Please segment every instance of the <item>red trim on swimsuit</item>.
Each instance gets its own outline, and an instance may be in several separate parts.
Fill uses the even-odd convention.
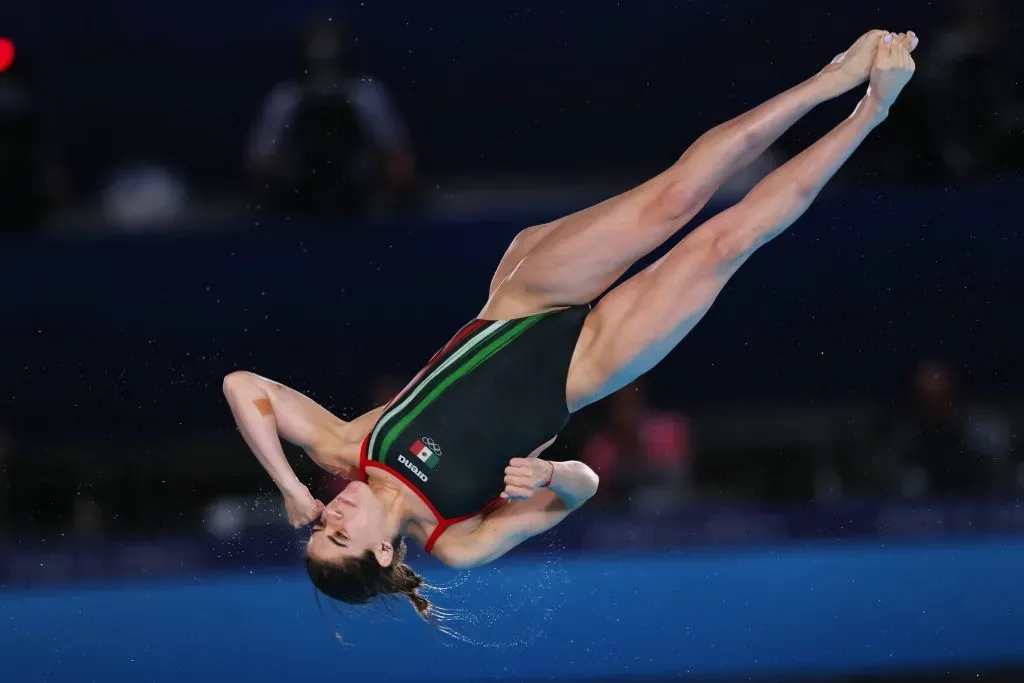
[[[467,325],[440,350],[439,350],[411,381],[394,397],[388,403],[385,408],[385,412],[406,395],[411,388],[417,385],[425,374],[433,369],[437,362],[449,353],[452,349],[469,335],[477,331],[490,322],[485,320],[475,320]]]
[[[469,335],[474,333],[493,321],[483,320],[477,320],[473,321],[465,326],[439,351],[433,356],[424,369],[424,371],[431,369],[439,359],[447,355],[452,349]]]
[[[367,483],[366,467],[373,467],[383,470],[398,478],[412,489],[429,508],[439,522],[424,546],[426,552],[430,553],[437,539],[451,525],[476,516],[479,512],[452,519],[444,519],[423,493],[398,471],[368,458],[368,446],[373,427],[364,439],[360,450],[359,474],[360,480]],[[465,338],[491,322],[486,320],[475,320],[462,328],[443,348],[439,350],[412,380],[386,405],[384,413],[408,393],[409,389],[416,386],[425,374],[433,369],[435,365]],[[493,500],[488,506],[493,505]]]
[[[367,474],[366,469],[370,467],[382,470],[390,474],[406,484],[428,507],[437,520],[437,525],[424,545],[424,549],[429,555],[438,539],[450,526],[472,518],[487,510],[500,500],[500,495],[496,497],[480,510],[476,512],[452,518],[444,518],[426,496],[405,477],[398,471],[382,463],[368,459],[369,433],[364,439],[360,452],[359,475],[362,482],[367,483]]]

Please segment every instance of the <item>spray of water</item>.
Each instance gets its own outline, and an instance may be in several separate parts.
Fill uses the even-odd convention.
[[[569,573],[563,565],[564,547],[552,537],[539,555],[532,556],[531,581],[528,588],[522,587],[498,593],[492,587],[507,584],[505,576],[511,569],[508,565],[496,564],[458,573],[447,581],[425,585],[420,591],[432,602],[429,620],[439,645],[450,647],[458,644],[487,649],[509,649],[527,647],[545,637],[553,619],[566,600]],[[346,605],[343,609],[313,591],[320,614],[338,645],[351,648],[357,644],[345,638],[343,632],[359,632],[351,626],[355,620],[373,623],[411,618],[401,601],[384,601],[361,608]],[[236,526],[220,536],[219,550],[222,556],[247,556],[254,552],[240,526],[269,528],[280,524],[280,504],[275,496],[269,494],[232,502],[230,506],[245,517],[248,523]],[[481,592],[493,597],[493,602],[484,609],[459,607],[468,597]],[[272,554],[300,552],[306,541],[299,533],[283,548],[269,549]],[[258,556],[269,550],[265,547],[254,550]]]
[[[461,593],[479,592],[487,586],[503,582],[502,574],[508,570],[505,566],[496,565],[461,573],[449,583],[428,586],[424,591],[436,604],[430,617],[441,636],[440,643],[450,645],[457,643],[488,649],[507,649],[529,647],[545,637],[553,617],[565,602],[569,575],[563,564],[563,549],[557,541],[549,540],[538,566],[531,570],[536,579],[528,588],[504,593],[485,609],[470,610],[457,607]]]

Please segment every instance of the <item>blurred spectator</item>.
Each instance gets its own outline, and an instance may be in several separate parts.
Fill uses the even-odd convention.
[[[358,69],[353,39],[341,24],[330,19],[313,22],[303,43],[304,76],[277,84],[267,96],[252,131],[247,154],[250,171],[269,209],[311,214],[340,214],[355,217],[409,202],[415,175],[413,151],[406,125],[383,84]]]
[[[959,400],[951,369],[945,364],[933,361],[923,361],[917,368],[910,402],[884,431],[881,453],[891,481],[896,476],[903,494],[909,497],[942,496],[983,496],[990,491],[989,471],[993,461],[1007,459],[1009,446],[1009,427],[1001,417],[993,413],[983,417],[973,415]]]
[[[0,73],[0,236],[32,233],[40,228],[49,211],[54,208],[56,175],[48,157],[42,121],[37,100],[36,85],[30,65],[23,55],[17,55],[7,69]]]
[[[655,410],[651,407],[645,385],[637,382],[617,392],[605,404],[606,426],[588,439],[582,448],[582,459],[602,477],[602,486],[598,495],[610,502],[629,502],[630,508],[663,509],[680,501],[689,491],[692,481],[692,449],[689,424],[685,418],[676,412]]]
[[[1020,120],[1021,108],[1015,92],[1014,62],[1007,53],[1005,26],[1000,20],[999,4],[993,0],[960,0],[953,23],[937,35],[926,58],[921,59],[922,83],[935,115],[926,118],[933,125],[942,164],[948,172],[958,176],[995,171],[1005,162],[1020,163],[1022,125]]]
[[[121,229],[134,231],[157,228],[170,225],[183,217],[187,207],[187,194],[184,181],[170,170],[156,164],[127,164],[117,170],[102,194],[103,214],[109,223]]]

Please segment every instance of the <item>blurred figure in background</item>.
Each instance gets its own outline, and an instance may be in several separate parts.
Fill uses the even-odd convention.
[[[258,114],[247,150],[249,171],[269,210],[319,215],[338,215],[357,218],[366,214],[409,205],[414,191],[415,163],[407,126],[384,85],[361,71],[357,64],[354,41],[345,27],[330,19],[318,19],[308,28],[303,44],[304,75],[278,84],[271,90]]]
[[[30,65],[22,54],[14,54],[14,44],[3,39],[0,49],[5,55],[6,69],[0,69],[0,236],[23,235],[38,231],[49,213],[55,208],[56,190],[56,175],[48,153],[42,119],[38,106],[35,78]]]
[[[991,492],[989,472],[994,461],[1007,459],[1009,443],[1008,425],[995,414],[978,420],[960,401],[952,370],[947,364],[925,359],[917,367],[909,403],[883,432],[881,454],[890,481],[899,480],[898,487],[906,497],[983,497]]]
[[[959,0],[952,24],[937,36],[929,59],[923,60],[922,85],[934,110],[943,112],[941,116],[927,117],[934,127],[933,132],[944,169],[955,176],[995,172],[1008,163],[1018,168],[1021,161],[1021,107],[1015,88],[1019,72],[1007,50],[1005,25],[1001,21],[999,2],[995,0]]]
[[[189,208],[189,199],[185,180],[168,167],[157,163],[126,162],[115,171],[103,191],[101,199],[104,218],[114,228],[130,231],[157,230],[174,226],[184,218]]]
[[[596,498],[619,505],[627,502],[632,509],[665,509],[684,500],[691,491],[693,454],[688,421],[677,412],[652,408],[646,388],[641,382],[635,382],[612,395],[605,404],[605,427],[590,437],[584,444],[581,459],[602,478],[603,485]]]

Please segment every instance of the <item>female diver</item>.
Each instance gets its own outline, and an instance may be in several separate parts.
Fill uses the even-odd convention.
[[[363,604],[380,595],[407,596],[423,617],[430,605],[417,591],[423,581],[404,561],[405,537],[411,537],[446,565],[464,569],[492,562],[525,540],[553,527],[595,493],[599,478],[581,462],[552,462],[538,457],[552,442],[574,412],[619,389],[655,366],[702,318],[729,279],[754,251],[791,225],[870,132],[881,123],[914,71],[915,35],[871,31],[813,77],[753,109],[706,132],[665,172],[623,195],[551,223],[527,228],[514,239],[494,274],[488,300],[478,317],[461,329],[390,403],[347,423],[292,389],[245,371],[225,377],[223,389],[245,441],[282,492],[289,519],[296,528],[315,521],[305,555],[308,574],[315,586],[331,599]],[[687,224],[728,177],[753,160],[814,106],[868,81],[870,86],[853,113],[820,140],[763,179],[743,200],[696,228],[657,262],[600,297],[635,262]],[[322,468],[354,481],[324,506],[296,478],[285,458],[279,438],[301,446]]]

